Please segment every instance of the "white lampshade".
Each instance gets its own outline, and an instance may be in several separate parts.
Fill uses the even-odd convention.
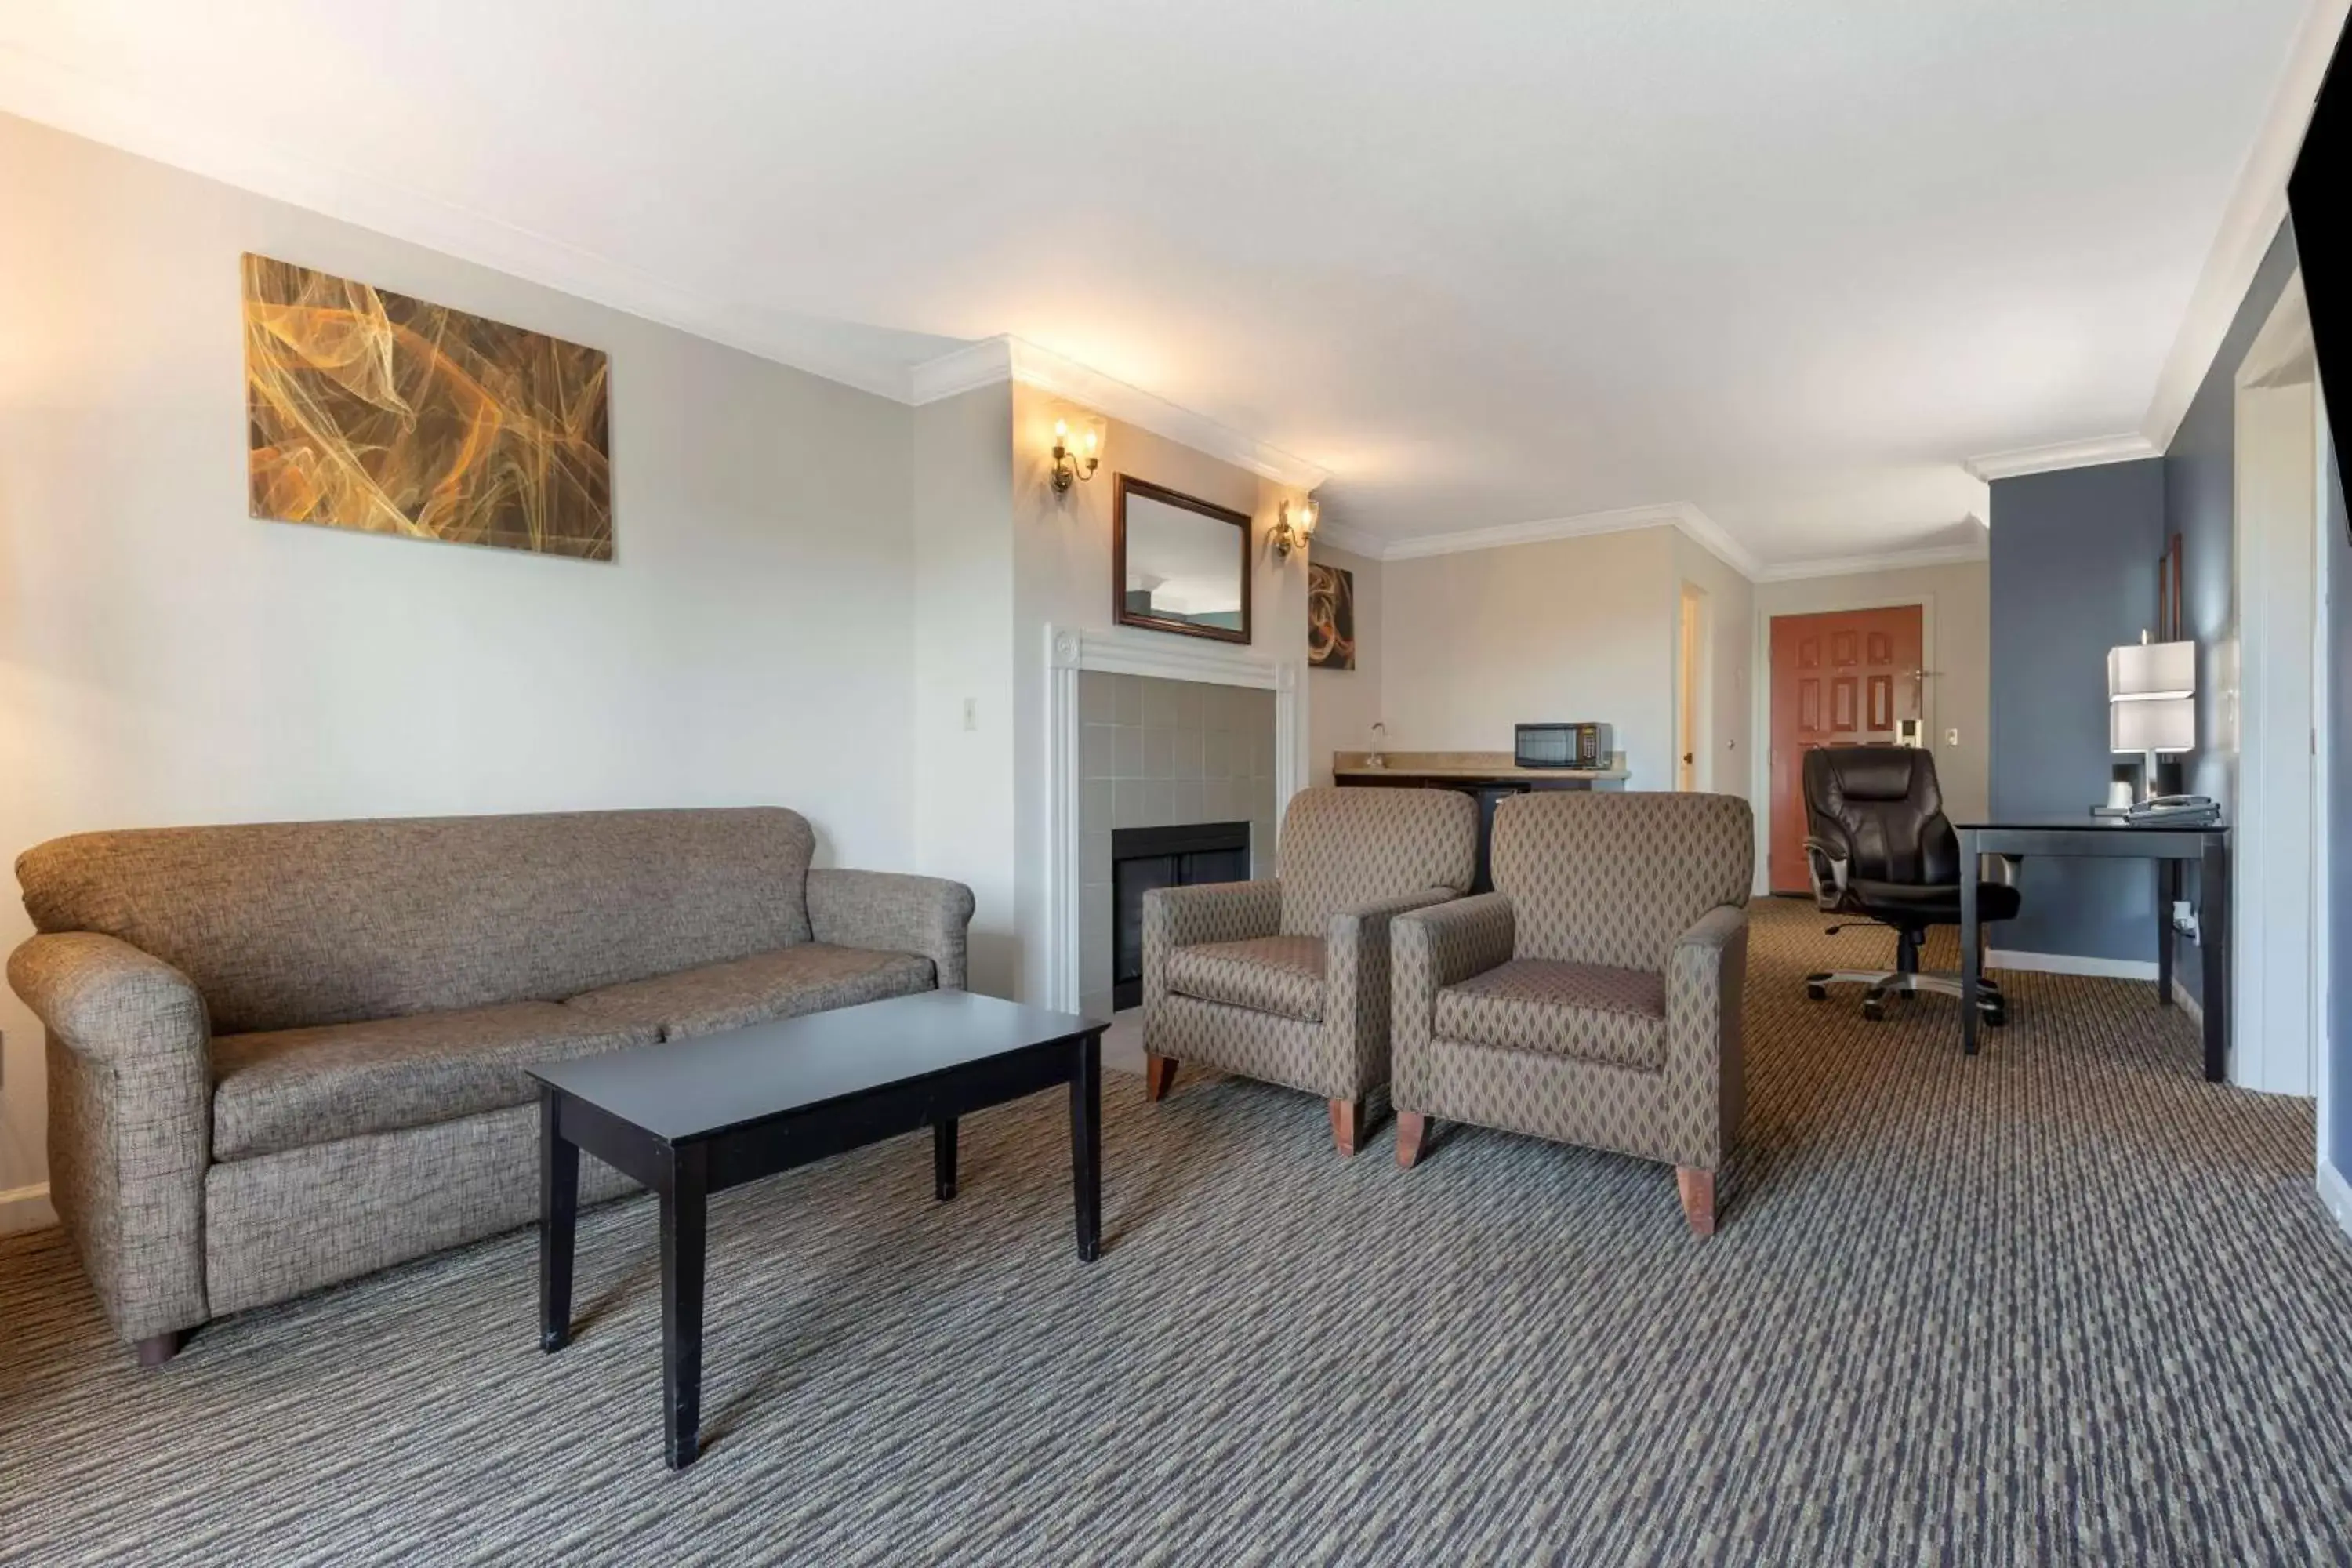
[[[2196,690],[2197,644],[2185,640],[2163,643],[2146,643],[2111,647],[2107,658],[2110,700],[2168,699],[2193,696]],[[2145,750],[2137,746],[2118,749]]]
[[[2176,696],[2129,698],[2110,701],[2110,750],[2116,752],[2184,752],[2195,749],[2196,707],[2193,696]]]
[[[2110,750],[2116,752],[2184,752],[2195,749],[2197,644],[2184,640],[2162,643],[2145,643],[2111,647],[2107,659],[2110,702]]]

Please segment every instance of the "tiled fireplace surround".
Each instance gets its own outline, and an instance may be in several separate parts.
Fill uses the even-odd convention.
[[[1249,821],[1257,875],[1273,875],[1282,806],[1308,776],[1303,660],[1270,657],[1267,649],[1126,628],[1092,628],[1048,624],[1045,632],[1044,910],[1045,931],[1039,997],[1047,1006],[1108,1016],[1111,953],[1109,844],[1116,824],[1175,826],[1179,808],[1203,813],[1196,821]],[[1149,739],[1154,730],[1166,733],[1166,773],[1190,770],[1192,732],[1200,735],[1202,773],[1215,767],[1210,734],[1222,731],[1224,778],[1158,777],[1161,742]],[[1133,1032],[1124,1017],[1106,1038],[1107,1059],[1127,1049],[1115,1037]],[[1187,691],[1200,704],[1198,723],[1188,718]],[[1165,685],[1147,715],[1144,692]],[[1130,687],[1105,677],[1141,678]]]
[[[1276,694],[1273,690],[1090,670],[1078,673],[1079,939],[1081,1009],[1090,1016],[1108,1017],[1113,1010],[1112,829],[1236,821],[1248,823],[1254,876],[1275,874]]]

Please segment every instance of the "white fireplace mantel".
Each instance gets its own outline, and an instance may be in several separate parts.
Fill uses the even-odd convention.
[[[1276,821],[1307,776],[1306,735],[1299,707],[1299,662],[1273,658],[1248,647],[1129,629],[1087,629],[1048,626],[1046,629],[1045,787],[1047,864],[1046,1006],[1072,1013],[1080,1008],[1080,796],[1081,721],[1078,675],[1087,670],[1274,690],[1276,749],[1275,801]]]

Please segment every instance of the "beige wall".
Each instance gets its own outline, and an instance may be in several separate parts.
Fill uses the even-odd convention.
[[[1015,920],[1017,884],[1012,823],[1015,813],[1013,602],[1012,388],[1002,383],[917,408],[912,415],[914,578],[914,822],[916,870],[964,882],[974,889],[975,908],[970,933],[969,984],[977,993],[1011,997],[1020,972],[1023,942]]]
[[[808,814],[827,862],[903,868],[910,862],[913,654],[907,408],[489,271],[22,121],[0,119],[0,854],[79,829],[247,820],[776,801]],[[247,514],[238,258],[251,249],[609,350],[617,560],[604,564],[253,521]],[[43,1180],[45,1085],[39,1029],[12,994],[1,994],[0,1193]],[[0,900],[0,949],[29,932],[12,896]]]
[[[1756,621],[1754,723],[1758,736],[1751,762],[1751,797],[1757,804],[1759,835],[1769,830],[1769,625],[1773,616],[1917,603],[1926,606],[1930,679],[1927,682],[1928,731],[1948,812],[1955,820],[1984,815],[1989,804],[1990,575],[1986,563],[1963,563],[1758,584],[1754,591]],[[1957,745],[1948,738],[1954,729],[1959,733]]]
[[[1673,788],[1675,604],[1678,590],[1674,529],[1654,528],[1383,563],[1382,705],[1391,748],[1401,750],[1501,750],[1512,747],[1516,721],[1597,721],[1612,724],[1617,747],[1628,754],[1632,789]]]
[[[1353,579],[1357,659],[1354,670],[1308,669],[1307,679],[1311,784],[1328,785],[1332,781],[1332,756],[1335,750],[1370,750],[1372,723],[1381,721],[1386,647],[1381,623],[1383,603],[1382,563],[1318,542],[1310,552],[1315,562],[1349,570]]]

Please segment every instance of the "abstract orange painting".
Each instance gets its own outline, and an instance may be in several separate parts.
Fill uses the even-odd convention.
[[[253,517],[606,561],[613,557],[607,356],[605,353],[285,262],[248,254],[242,260],[248,425],[249,506]]]
[[[1349,670],[1356,668],[1356,637],[1353,621],[1353,574],[1346,569],[1310,563],[1307,569],[1308,605],[1307,609],[1308,662],[1311,668]]]

